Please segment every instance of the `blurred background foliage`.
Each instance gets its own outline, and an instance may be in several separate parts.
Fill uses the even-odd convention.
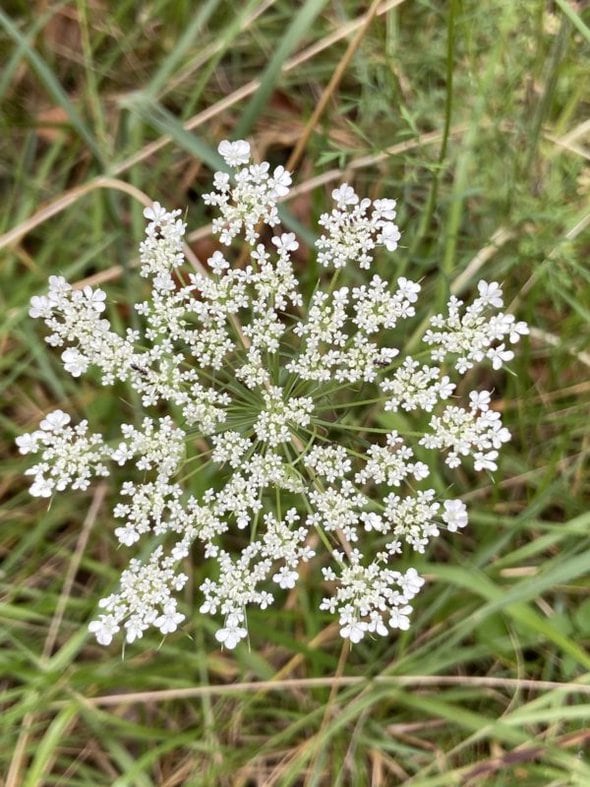
[[[590,235],[589,9],[576,1],[391,0],[371,4],[348,0],[147,0],[143,3],[101,0],[7,0],[0,9],[0,189],[0,315],[2,418],[0,662],[3,713],[0,761],[6,784],[151,785],[588,785],[590,635],[589,550]],[[532,325],[532,334],[505,376],[476,372],[471,380],[492,385],[514,438],[494,479],[460,474],[455,486],[470,505],[472,526],[461,538],[441,539],[420,565],[430,583],[416,604],[413,629],[395,639],[364,642],[348,654],[333,623],[316,609],[322,593],[316,571],[275,611],[250,617],[251,644],[231,653],[217,650],[211,621],[194,614],[187,628],[161,643],[153,634],[128,650],[98,648],[86,632],[98,598],[114,586],[127,556],[116,550],[107,485],[46,502],[30,499],[13,438],[58,406],[113,431],[133,406],[127,391],[102,390],[93,379],[70,380],[27,312],[29,297],[43,291],[50,273],[107,287],[114,324],[127,325],[142,285],[134,269],[146,198],[186,210],[193,254],[205,259],[216,246],[207,229],[210,217],[199,199],[217,162],[216,144],[227,137],[248,136],[258,157],[285,164],[300,139],[305,141],[283,220],[307,240],[334,184],[346,179],[364,194],[398,198],[403,247],[380,267],[381,275],[421,277],[434,306],[452,289],[468,295],[479,276],[502,281],[510,308]],[[302,281],[311,286],[318,270],[304,249],[297,261]]]

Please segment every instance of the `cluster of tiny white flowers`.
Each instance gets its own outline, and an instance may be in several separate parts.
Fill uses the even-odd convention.
[[[271,175],[268,161],[257,164],[248,164],[250,157],[250,146],[245,140],[239,140],[234,142],[225,141],[220,144],[219,150],[229,167],[236,168],[242,165],[248,165],[236,171],[233,180],[227,172],[216,172],[214,176],[214,191],[203,196],[204,204],[217,207],[221,215],[213,220],[213,231],[218,234],[222,243],[228,246],[243,228],[247,242],[254,243],[259,236],[257,228],[260,222],[274,228],[279,222],[277,201],[288,194],[292,175],[281,166],[276,167]]]
[[[344,479],[339,483],[339,488],[330,486],[326,489],[317,489],[309,491],[309,499],[314,511],[307,519],[311,526],[318,527],[325,532],[341,533],[348,542],[358,542],[358,531],[357,526],[361,520],[361,512],[367,500],[348,479]]]
[[[344,267],[349,261],[357,264],[363,269],[369,269],[372,262],[374,249],[378,246],[385,246],[388,251],[394,251],[397,247],[400,236],[398,228],[394,222],[396,215],[396,201],[391,199],[382,199],[372,202],[369,198],[360,199],[352,187],[345,183],[331,193],[336,205],[330,213],[325,213],[320,216],[318,223],[325,230],[316,243],[318,250],[318,262],[325,267],[338,269]]]
[[[511,344],[517,343],[522,335],[528,334],[528,325],[521,321],[517,322],[512,314],[494,313],[494,309],[500,309],[503,305],[502,290],[497,282],[478,282],[479,296],[461,313],[464,302],[452,295],[447,304],[447,316],[438,313],[430,321],[432,328],[427,331],[424,337],[425,344],[436,346],[431,354],[434,361],[442,362],[449,356],[455,356],[455,367],[461,375],[486,358],[492,362],[493,369],[498,370],[514,357],[514,352],[506,348],[506,339]]]
[[[312,297],[306,320],[298,323],[292,331],[302,340],[300,352],[287,364],[287,369],[305,380],[323,382],[331,379],[343,383],[372,382],[377,379],[379,366],[388,366],[399,353],[397,348],[381,347],[369,339],[367,334],[376,331],[375,326],[385,321],[384,316],[380,316],[381,280],[376,276],[369,289],[363,287],[354,289],[351,296],[349,288],[343,287],[331,293],[319,290]],[[403,277],[397,280],[397,291],[388,297],[395,306],[388,321],[392,327],[401,318],[413,316],[414,310],[405,294],[407,290],[407,280]],[[373,308],[375,313],[369,318],[369,313]]]
[[[363,286],[353,289],[352,294],[354,302],[354,324],[362,331],[367,334],[373,334],[384,328],[391,329],[395,327],[399,319],[406,319],[415,315],[415,308],[411,305],[417,301],[420,290],[420,286],[414,282],[409,281],[404,277],[400,277],[397,281],[397,289],[391,294],[388,283],[379,276],[375,275],[368,286]]]
[[[119,592],[103,599],[99,603],[99,607],[106,612],[90,623],[89,628],[95,635],[99,644],[109,645],[114,635],[120,630],[120,624],[124,621],[126,641],[130,643],[142,637],[144,632],[152,626],[160,630],[163,635],[172,633],[185,618],[184,614],[177,612],[177,603],[172,594],[181,590],[188,579],[186,575],[175,573],[175,560],[170,556],[165,556],[162,546],[158,546],[151,555],[147,563],[143,564],[138,559],[132,559],[128,568],[122,573]]]
[[[470,410],[454,405],[446,406],[440,416],[434,415],[429,422],[433,433],[426,434],[419,443],[427,448],[448,451],[445,461],[452,468],[460,465],[462,456],[472,456],[475,471],[497,469],[496,459],[502,444],[510,440],[510,432],[502,425],[500,413],[490,409],[491,394],[487,391],[472,391],[469,396],[470,400]]]
[[[220,212],[212,225],[226,251],[216,250],[207,261],[208,271],[179,275],[186,227],[179,210],[168,211],[157,202],[145,210],[147,233],[140,247],[140,274],[151,282],[151,297],[134,305],[143,329],[115,333],[105,317],[108,296],[101,289],[71,287],[62,276],[50,276],[48,294],[32,298],[30,315],[46,321],[49,345],[60,348],[64,367],[74,378],[96,369],[104,386],[122,379],[137,392],[145,413],[120,426],[121,437],[109,443],[59,409],[47,414],[36,431],[16,438],[21,454],[39,454],[39,462],[25,472],[33,477],[30,494],[46,498],[68,487],[85,490],[93,477],[108,475],[110,466],[126,466],[131,477],[123,482],[114,508],[115,536],[125,548],[150,539],[158,543],[144,560],[131,559],[116,591],[100,601],[100,615],[89,626],[100,644],[107,646],[122,628],[129,644],[153,627],[165,636],[176,630],[187,616],[178,610],[177,594],[189,580],[180,565],[197,554],[211,566],[200,586],[200,613],[221,616],[215,639],[230,650],[248,637],[248,608],[270,608],[279,593],[295,589],[301,565],[313,559],[318,543],[325,545],[330,564],[321,568],[327,593],[319,609],[338,618],[341,636],[351,642],[408,628],[412,601],[424,583],[415,567],[401,571],[393,566],[404,549],[420,554],[441,531],[456,532],[468,525],[467,508],[460,499],[444,499],[427,485],[431,467],[428,451],[440,452],[451,469],[466,460],[475,471],[496,469],[500,446],[511,438],[487,391],[470,391],[464,407],[448,371],[401,354],[404,321],[414,319],[421,285],[405,277],[372,275],[365,285],[336,287],[321,281],[305,304],[292,261],[299,245],[293,233],[276,231],[267,245],[261,241],[263,224],[272,229],[279,224],[277,203],[287,195],[292,175],[283,168],[252,162],[249,143],[241,139],[218,146],[229,171],[214,173],[214,189],[203,201]],[[487,360],[497,370],[514,355],[507,347],[528,332],[525,324],[502,312],[502,295],[498,282],[479,282],[477,298],[468,306],[451,296],[446,314],[433,316],[423,339],[435,363],[451,360],[458,375]],[[333,191],[334,209],[319,218],[323,233],[315,244],[319,265],[336,271],[349,264],[369,270],[375,255],[394,251],[399,241],[394,199],[360,199],[349,184]],[[372,407],[367,428],[349,420],[349,410],[367,403],[380,405],[383,411],[409,413],[427,428],[411,425],[414,431],[376,429]],[[239,251],[231,246],[240,234],[249,248],[249,262],[235,267]],[[210,463],[208,488],[193,482]]]
[[[100,317],[105,308],[106,295],[103,291],[86,286],[81,290],[74,290],[62,276],[51,275],[49,279],[49,289],[46,296],[32,296],[30,312],[31,317],[43,318],[47,326],[53,332],[45,339],[51,346],[60,347],[67,343],[75,345],[66,349],[61,355],[65,370],[75,377],[80,377],[92,364],[101,370],[103,385],[112,384],[115,379],[127,379],[129,369],[133,363],[133,343],[140,338],[130,330],[124,339],[111,330],[108,321]]]
[[[386,555],[379,555],[367,565],[362,565],[363,555],[355,548],[346,559],[343,553],[335,552],[334,556],[342,571],[338,576],[331,567],[322,569],[325,581],[337,583],[338,587],[336,594],[322,600],[320,608],[339,615],[340,635],[354,644],[359,643],[368,632],[387,637],[391,630],[408,630],[410,623],[409,615],[413,611],[410,602],[425,582],[413,567],[404,573],[388,568]]]
[[[411,447],[407,446],[397,432],[393,431],[387,434],[385,447],[375,444],[370,447],[367,453],[368,458],[365,465],[357,474],[355,479],[357,483],[364,484],[371,481],[378,484],[386,484],[391,487],[398,487],[408,476],[412,476],[415,480],[419,481],[427,477],[429,473],[427,465],[421,461],[415,462],[410,461],[414,458],[414,453]]]
[[[88,434],[88,423],[85,419],[75,426],[70,425],[70,416],[59,409],[49,413],[40,423],[40,429],[16,438],[20,454],[42,453],[41,461],[24,472],[34,478],[30,490],[31,496],[50,497],[56,492],[62,491],[69,487],[84,490],[88,488],[93,477],[110,475],[106,463],[112,454],[100,434]]]
[[[175,426],[171,417],[166,416],[155,422],[149,418],[144,418],[141,430],[136,429],[133,425],[121,424],[121,431],[124,439],[112,453],[112,458],[121,466],[137,456],[136,468],[145,472],[156,468],[159,478],[170,478],[178,469],[184,455],[184,445],[185,433]]]
[[[232,468],[238,468],[244,455],[250,448],[252,444],[250,439],[241,435],[240,433],[228,430],[219,434],[211,436],[211,441],[213,445],[212,460],[217,463],[222,464],[228,462]]]
[[[315,473],[326,480],[331,483],[343,478],[351,472],[352,464],[345,448],[340,445],[330,445],[326,446],[314,445],[306,454],[304,458],[304,462],[307,467],[315,471]]]
[[[285,401],[283,397],[283,390],[276,386],[272,386],[262,392],[265,407],[256,420],[253,427],[258,439],[273,447],[290,440],[293,426],[305,427],[309,425],[313,408],[313,400],[309,397],[294,397]]]
[[[447,399],[453,392],[456,386],[452,383],[447,375],[441,375],[441,371],[438,367],[420,366],[419,362],[412,358],[406,358],[390,377],[380,382],[380,389],[389,395],[384,404],[384,410],[397,412],[400,407],[406,411],[419,409],[431,413],[438,401]]]
[[[265,532],[261,539],[253,541],[243,550],[237,559],[221,549],[217,555],[220,577],[215,581],[208,579],[200,586],[206,599],[199,610],[204,613],[216,614],[219,610],[224,616],[224,625],[216,634],[217,640],[231,649],[248,633],[242,625],[245,619],[244,609],[249,605],[256,605],[264,610],[274,602],[274,595],[266,590],[262,590],[257,587],[270,579],[282,589],[292,589],[298,576],[297,568],[300,562],[307,562],[315,555],[314,551],[304,543],[309,531],[304,527],[294,528],[300,518],[295,509],[289,509],[283,521],[277,519],[271,512],[264,515]]]

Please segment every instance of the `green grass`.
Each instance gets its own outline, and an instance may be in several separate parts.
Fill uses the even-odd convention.
[[[390,785],[589,785],[590,695],[589,505],[590,277],[587,261],[590,220],[589,11],[568,0],[546,3],[405,0],[372,22],[312,135],[294,178],[298,186],[338,168],[330,184],[303,191],[284,207],[287,225],[307,224],[326,206],[331,183],[351,177],[361,193],[398,197],[404,246],[380,273],[401,272],[423,279],[434,308],[452,287],[467,293],[479,276],[502,281],[513,309],[535,329],[504,376],[475,372],[471,381],[493,384],[513,436],[496,477],[458,475],[455,488],[470,502],[471,527],[460,537],[439,540],[422,563],[429,585],[417,600],[411,631],[344,651],[335,626],[316,610],[321,591],[313,574],[298,590],[295,606],[249,617],[252,647],[229,653],[217,650],[213,622],[196,614],[186,629],[162,642],[153,635],[125,651],[97,647],[85,630],[99,596],[114,586],[126,556],[116,548],[106,488],[56,497],[50,506],[29,497],[13,439],[56,405],[99,424],[117,423],[133,406],[107,389],[68,378],[27,313],[27,303],[57,271],[74,280],[102,276],[113,301],[136,299],[139,285],[132,262],[142,229],[141,205],[132,188],[172,207],[188,208],[189,229],[196,231],[208,221],[198,200],[217,161],[216,142],[225,135],[247,132],[259,155],[280,163],[289,157],[354,33],[345,27],[367,10],[364,3],[161,0],[96,4],[83,0],[43,3],[12,1],[0,10],[0,97],[4,122],[0,155],[0,264],[2,403],[0,674],[3,678],[0,769],[9,785]],[[195,232],[192,249],[202,258],[213,248],[206,232]],[[301,278],[313,286],[312,265]]]

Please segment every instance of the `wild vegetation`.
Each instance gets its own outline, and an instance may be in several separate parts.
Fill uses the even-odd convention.
[[[0,265],[2,397],[1,624],[2,729],[0,767],[7,785],[442,785],[587,785],[590,699],[589,499],[590,277],[587,263],[590,219],[589,12],[570,0],[511,2],[388,0],[382,2],[254,0],[240,4],[219,0],[149,0],[142,4],[77,0],[13,2],[0,8],[2,139],[0,150]],[[415,564],[428,581],[414,603],[412,628],[384,637],[367,637],[350,649],[331,615],[317,610],[326,590],[315,570],[273,609],[248,615],[249,640],[232,651],[218,647],[215,621],[192,611],[180,629],[164,638],[154,630],[132,645],[100,647],[88,630],[100,596],[114,589],[129,556],[116,543],[111,478],[84,491],[33,499],[24,472],[31,462],[16,450],[15,439],[57,408],[115,429],[137,408],[138,398],[130,388],[103,389],[97,377],[70,378],[28,312],[31,297],[45,293],[49,275],[63,275],[78,287],[99,285],[108,292],[110,319],[121,333],[137,319],[127,305],[146,296],[135,251],[144,231],[143,209],[154,200],[183,213],[191,255],[205,261],[218,247],[202,197],[218,164],[217,145],[224,138],[248,139],[257,158],[294,169],[294,186],[282,209],[282,220],[300,239],[295,268],[304,294],[311,295],[319,272],[310,229],[330,206],[330,192],[344,180],[372,199],[396,198],[401,241],[388,261],[392,276],[419,279],[428,298],[417,315],[423,320],[455,292],[473,298],[479,278],[502,283],[508,311],[532,327],[505,371],[474,370],[469,383],[494,390],[495,405],[512,434],[495,473],[477,475],[462,469],[453,475],[453,493],[469,506],[469,529],[435,542]],[[197,609],[202,566],[189,560],[181,612]],[[374,417],[369,403],[348,415],[365,429]]]

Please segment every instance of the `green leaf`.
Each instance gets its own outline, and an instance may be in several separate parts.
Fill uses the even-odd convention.
[[[0,9],[0,24],[23,52],[36,72],[52,98],[62,107],[69,117],[72,126],[86,143],[99,162],[104,163],[102,153],[95,139],[83,121],[56,77],[38,52],[29,43],[27,36],[23,35],[7,14]]]
[[[282,67],[285,61],[294,50],[303,36],[309,31],[315,19],[326,4],[326,0],[307,0],[294,17],[292,22],[275,48],[275,52],[270,61],[260,80],[260,86],[244,111],[234,131],[234,138],[241,138],[247,136],[263,110],[267,105],[272,92],[280,77]]]

